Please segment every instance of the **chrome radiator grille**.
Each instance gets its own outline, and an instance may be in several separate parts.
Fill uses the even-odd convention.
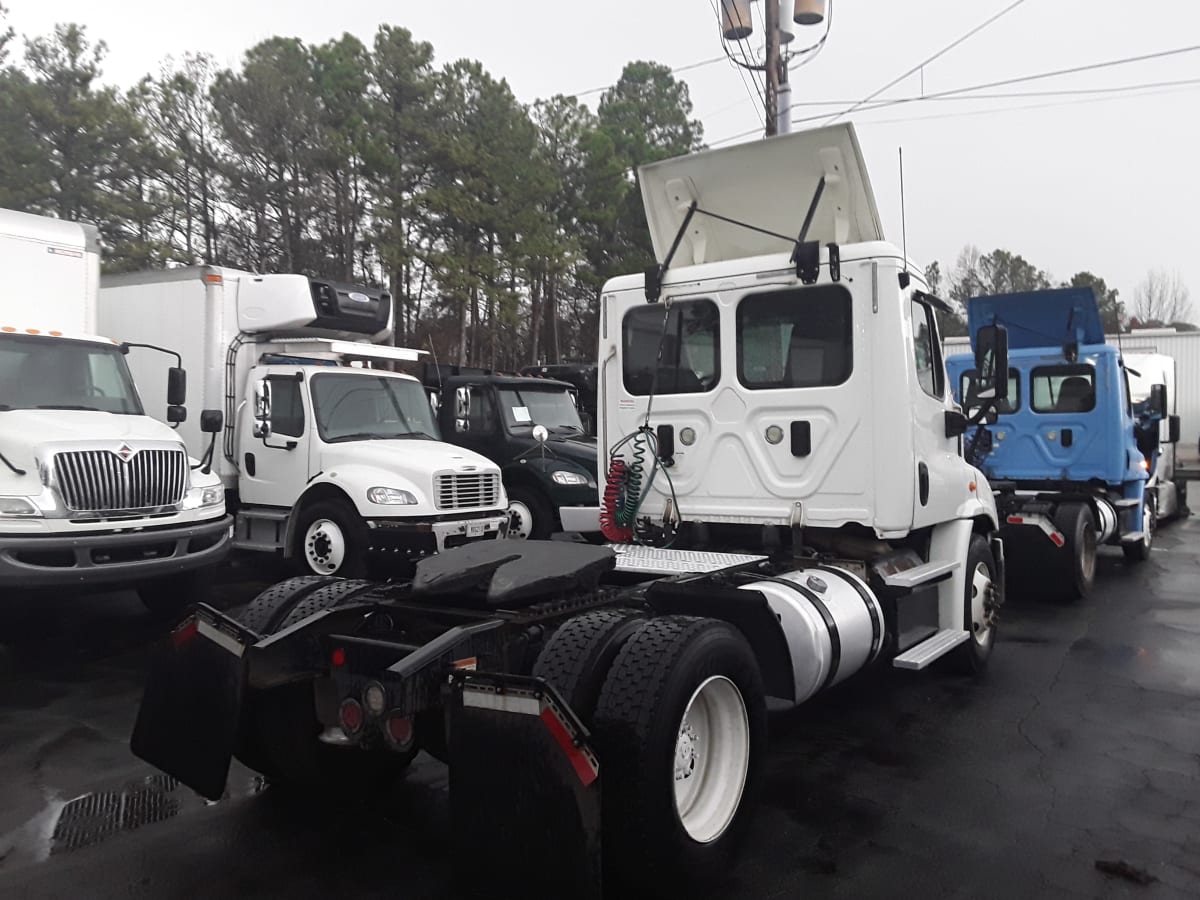
[[[72,511],[113,512],[174,506],[182,502],[188,483],[188,462],[184,452],[177,450],[141,450],[125,460],[109,450],[61,451],[54,458],[57,481],[67,507]]]
[[[498,502],[500,478],[498,474],[477,474],[443,474],[435,476],[436,507],[440,509],[456,509],[493,506]]]

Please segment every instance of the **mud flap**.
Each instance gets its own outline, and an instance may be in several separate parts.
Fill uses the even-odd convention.
[[[586,730],[564,701],[545,682],[519,676],[458,672],[452,680],[449,706],[450,798],[454,842],[467,854],[460,869],[470,891],[494,897],[601,899],[600,796],[599,765]]]
[[[222,614],[202,604],[155,649],[130,744],[132,753],[211,800],[219,800],[224,792],[238,727],[247,645],[258,637]]]

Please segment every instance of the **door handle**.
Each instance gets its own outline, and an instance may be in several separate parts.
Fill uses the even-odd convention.
[[[930,486],[929,479],[929,474],[927,466],[923,461],[918,464],[918,475],[919,501],[922,507],[928,504]]]

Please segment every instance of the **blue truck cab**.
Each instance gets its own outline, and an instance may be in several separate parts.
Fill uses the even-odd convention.
[[[1073,596],[1086,596],[1094,581],[1097,544],[1120,544],[1129,560],[1142,561],[1149,555],[1156,515],[1145,491],[1150,464],[1138,436],[1157,426],[1166,408],[1160,393],[1144,408],[1134,410],[1128,376],[1118,347],[1107,345],[1096,299],[1090,288],[1069,288],[970,298],[967,307],[972,346],[982,325],[1003,325],[1008,335],[1008,393],[964,439],[964,454],[985,473],[997,495],[998,508],[1015,553],[1025,544],[1031,553],[1048,554],[1066,577],[1061,582]],[[956,398],[968,415],[980,407],[975,391],[975,358],[962,353],[946,359]]]

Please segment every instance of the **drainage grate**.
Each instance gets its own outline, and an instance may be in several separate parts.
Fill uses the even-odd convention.
[[[169,776],[156,776],[146,779],[146,787],[122,792],[107,792],[87,794],[68,802],[60,813],[53,832],[51,850],[52,854],[76,850],[99,843],[122,831],[128,831],[173,817],[180,811],[179,799],[167,795],[178,786],[178,782]]]

